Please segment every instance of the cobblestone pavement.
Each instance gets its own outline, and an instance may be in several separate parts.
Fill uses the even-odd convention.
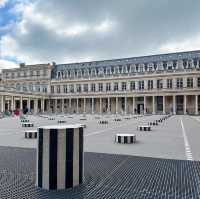
[[[35,167],[36,149],[6,147],[0,147],[0,199],[17,198],[29,199],[33,198],[36,199],[38,198],[43,199],[52,198],[61,199],[68,198],[79,199],[83,198],[100,199],[105,198],[132,199],[169,198],[176,199],[196,199],[200,198],[200,162],[195,161],[164,159],[122,155],[85,152],[85,179],[84,184],[73,189],[60,191],[45,191],[35,187]]]

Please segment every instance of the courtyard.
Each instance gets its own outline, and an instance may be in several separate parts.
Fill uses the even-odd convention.
[[[83,115],[79,114],[69,115],[40,115],[36,116],[30,115],[26,117],[34,124],[34,127],[25,128],[21,126],[21,122],[19,117],[8,117],[0,120],[0,158],[1,188],[0,197],[3,198],[103,198],[199,198],[200,161],[199,141],[200,137],[199,133],[200,121],[200,116],[173,115],[161,123],[157,126],[152,126],[152,131],[138,131],[137,126],[142,125],[146,125],[150,122],[160,119],[164,115],[147,115],[143,116],[131,115]],[[45,191],[35,187],[35,172],[37,139],[24,139],[24,131],[27,129],[36,129],[41,126],[48,125],[63,125],[58,123],[59,119],[67,122],[64,124],[75,124],[79,123],[87,125],[84,129],[84,136],[85,182],[79,187],[64,191]],[[132,144],[120,144],[115,142],[115,136],[117,133],[126,134],[128,133],[136,135],[136,143]],[[100,124],[99,121],[108,121],[108,124]],[[48,120],[52,118],[55,120]]]

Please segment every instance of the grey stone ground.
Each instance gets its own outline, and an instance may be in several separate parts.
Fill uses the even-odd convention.
[[[73,189],[57,191],[46,191],[35,187],[35,167],[36,149],[0,147],[0,198],[5,199],[56,199],[118,199],[196,199],[200,198],[200,191],[199,187],[200,179],[200,161],[173,160],[121,155],[108,154],[85,152],[85,179],[82,185]]]
[[[141,132],[136,130],[137,126],[162,117],[158,115],[154,116],[146,116],[135,119],[126,120],[124,116],[118,116],[123,120],[118,122],[113,121],[116,116],[103,116],[102,120],[108,120],[108,125],[100,125],[95,117],[96,116],[86,115],[87,120],[79,120],[84,117],[75,114],[72,119],[67,116],[56,115],[56,120],[51,121],[41,117],[29,116],[29,120],[35,124],[34,128],[27,129],[34,129],[40,126],[50,124],[57,124],[58,119],[66,120],[68,124],[79,123],[83,123],[88,126],[84,130],[85,140],[84,147],[86,152],[85,155],[85,179],[84,184],[77,188],[63,191],[45,191],[35,187],[35,176],[36,140],[28,139],[24,139],[24,132],[25,128],[22,128],[19,118],[5,118],[0,120],[0,198],[35,198],[54,198],[58,199],[71,198],[75,199],[84,198],[99,199],[106,198],[147,199],[151,198],[190,199],[195,199],[200,198],[200,152],[199,148],[200,132],[200,117],[184,116],[173,116],[157,126],[153,126],[151,132]],[[114,137],[116,133],[132,133],[136,134],[138,140],[136,144],[118,144],[114,142]],[[188,147],[194,161],[188,161]]]
[[[182,119],[186,135],[191,148],[192,155],[194,160],[200,160],[200,154],[199,145],[200,135],[199,131],[200,127],[200,121],[194,118],[198,118],[200,117],[184,116],[173,116],[159,125],[160,126],[153,126],[151,132],[141,132],[136,130],[137,126],[141,124],[147,124],[148,121],[152,121],[161,117],[163,117],[158,115],[150,116],[146,116],[136,119],[133,118],[129,120],[124,119],[126,116],[118,116],[123,120],[118,122],[112,120],[117,117],[112,115],[108,116],[103,116],[102,119],[109,121],[108,125],[102,125],[98,123],[99,119],[95,119],[95,115],[86,115],[87,120],[80,120],[80,118],[84,118],[80,115],[73,115],[73,118],[68,118],[68,116],[55,116],[56,120],[51,121],[45,118],[32,116],[29,116],[30,121],[34,123],[35,127],[27,129],[35,129],[40,126],[50,124],[57,124],[57,119],[62,119],[67,121],[67,124],[78,123],[83,123],[87,125],[87,129],[84,129],[85,139],[84,150],[88,152],[95,152],[115,154],[123,154],[132,155],[161,158],[178,159],[186,160],[185,146],[181,124],[181,119]],[[25,128],[22,128],[19,118],[5,118],[0,120],[0,146],[11,146],[29,148],[36,148],[36,140],[32,140],[24,139],[24,132]],[[137,144],[129,145],[118,144],[114,142],[114,137],[116,133],[134,133],[137,137]]]

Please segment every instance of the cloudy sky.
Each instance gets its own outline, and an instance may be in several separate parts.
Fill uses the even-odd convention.
[[[179,51],[195,50],[200,49],[200,0],[96,0],[0,0],[0,68],[8,68],[15,67],[18,63],[23,62],[27,64],[44,63],[49,63],[53,61],[57,63],[63,63],[96,60],[119,58]]]

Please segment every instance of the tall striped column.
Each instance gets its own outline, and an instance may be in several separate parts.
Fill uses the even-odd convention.
[[[84,163],[83,154],[83,128],[78,125],[68,125],[50,126],[46,126],[38,128],[38,138],[37,159],[36,182],[37,186],[48,190],[57,189],[55,190],[61,189],[65,189],[74,187],[82,183],[84,174],[83,171],[83,161]]]

